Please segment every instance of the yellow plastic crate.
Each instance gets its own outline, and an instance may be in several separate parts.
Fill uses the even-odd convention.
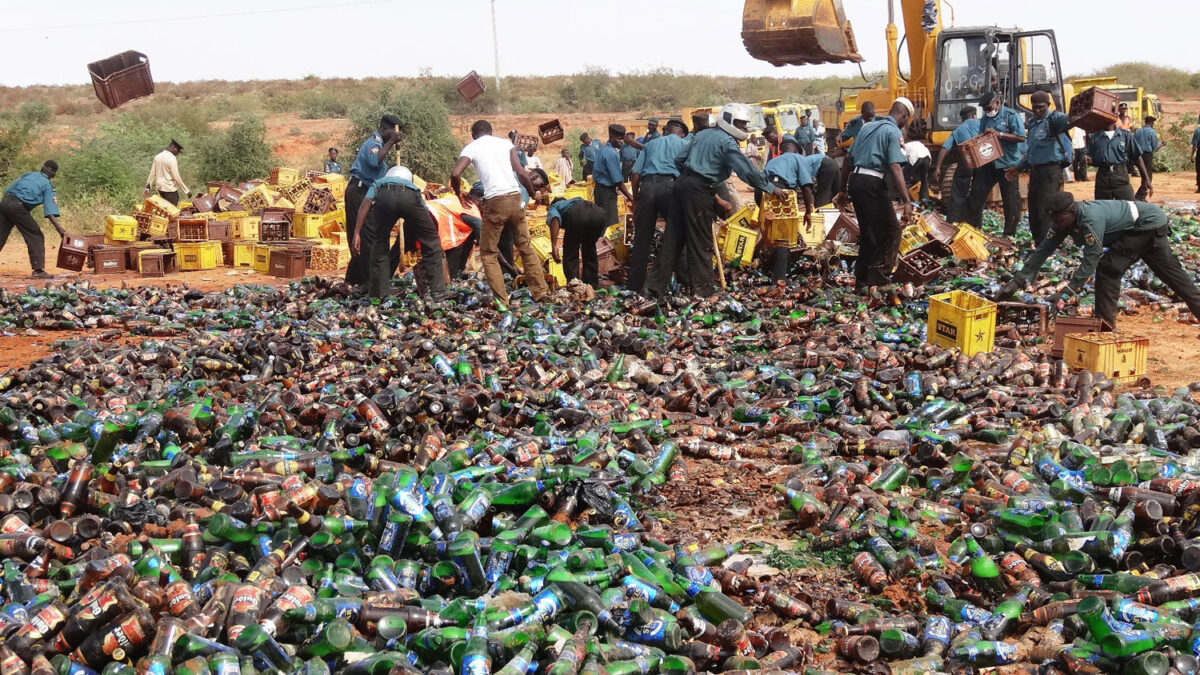
[[[969,292],[957,290],[930,297],[927,328],[927,342],[947,348],[959,348],[967,357],[982,352],[991,352],[993,348],[997,313],[997,305],[983,297]]]
[[[799,217],[803,215],[799,207],[795,191],[789,190],[777,190],[772,194],[763,197],[762,215],[763,219],[769,218],[790,218]]]
[[[223,257],[219,242],[185,242],[176,244],[175,247],[180,269],[186,271],[214,269],[220,265]]]
[[[727,225],[721,249],[722,262],[731,263],[736,260],[740,260],[742,265],[747,263],[752,259],[759,235],[758,231],[733,225]]]
[[[987,241],[987,236],[977,229],[965,223],[957,223],[959,230],[951,244],[954,257],[961,260],[965,259],[986,260],[990,258],[990,253],[986,245]]]
[[[117,215],[110,215],[106,217],[105,230],[105,237],[109,240],[117,242],[125,242],[136,241],[138,237],[138,222],[133,216]]]
[[[321,214],[325,225],[336,224],[340,225],[344,229],[347,223],[344,206],[339,206],[336,210]]]
[[[757,205],[751,202],[726,219],[726,223],[747,229],[752,229],[757,226],[759,219],[759,209]]]
[[[276,186],[286,186],[297,182],[301,174],[299,170],[291,168],[277,166],[271,170],[269,178],[269,184]]]
[[[559,288],[565,287],[567,282],[562,264],[550,260],[548,264],[549,273],[556,283]]]
[[[180,209],[165,199],[158,195],[153,195],[145,200],[142,211],[146,211],[169,218],[177,217],[180,213]]]
[[[319,214],[294,213],[293,220],[292,236],[298,238],[316,238],[320,237],[320,229],[324,222],[323,216]]]
[[[345,177],[340,174],[325,174],[320,176],[313,182],[314,186],[325,187],[331,191],[336,199],[340,200],[344,200],[344,194],[347,183]]]
[[[232,266],[236,268],[250,268],[254,267],[255,255],[257,244],[251,241],[240,241],[232,243],[232,254],[233,262]]]
[[[1098,333],[1074,333],[1066,335],[1063,344],[1063,359],[1072,367],[1106,375],[1119,383],[1132,382],[1146,373],[1149,344],[1149,337],[1111,332]]]
[[[537,256],[542,263],[552,259],[552,245],[549,237],[532,237],[530,242]]]
[[[258,185],[251,189],[244,192],[238,199],[239,204],[243,210],[253,213],[261,210],[270,206],[274,203],[274,196],[266,185]]]
[[[577,198],[581,198],[590,201],[594,200],[594,183],[589,181],[585,183],[578,182],[569,187],[564,190],[564,198],[568,199]]]
[[[619,261],[624,262],[628,258],[629,252],[629,248],[626,244],[626,225],[623,223],[610,226],[605,232],[605,236],[613,245],[615,255]]]
[[[310,268],[315,270],[334,271],[347,267],[351,257],[348,247],[336,245],[319,245],[312,248]]]
[[[767,241],[772,243],[793,246],[797,244],[802,222],[802,218],[769,218],[764,221]]]
[[[260,244],[255,246],[253,266],[256,271],[263,274],[269,273],[270,265],[270,254],[276,247]]]
[[[926,229],[921,225],[914,224],[904,228],[901,233],[901,239],[899,249],[900,253],[904,254],[913,249],[920,247],[929,241],[926,233]]]
[[[241,241],[256,241],[259,237],[259,226],[261,222],[261,217],[257,216],[244,216],[230,219],[231,225],[231,236],[234,240]]]

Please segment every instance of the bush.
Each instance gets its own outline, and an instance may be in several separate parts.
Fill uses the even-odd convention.
[[[215,181],[239,182],[263,178],[268,175],[275,162],[273,154],[266,142],[266,127],[261,118],[250,115],[244,115],[235,119],[229,127],[221,131],[207,135],[196,142],[195,157],[193,161],[196,174],[200,183]]]
[[[33,137],[31,124],[23,120],[6,119],[0,118],[0,190],[5,187],[20,174],[24,172],[22,168],[23,164],[22,155],[28,147]]]
[[[50,106],[41,101],[30,101],[21,105],[17,114],[17,118],[36,126],[47,123],[52,119],[54,113]]]
[[[449,112],[440,96],[429,89],[404,88],[393,91],[391,87],[383,86],[370,100],[353,108],[350,113],[350,123],[348,152],[354,152],[369,135],[377,128],[382,115],[390,113],[400,118],[403,136],[398,148],[399,162],[427,180],[441,182],[447,179],[457,160],[460,147],[452,132],[449,122]]]
[[[134,203],[140,198],[153,157],[173,138],[189,148],[192,135],[176,122],[158,117],[124,112],[113,121],[99,125],[94,132],[76,137],[78,148],[60,158],[61,169],[56,180],[56,188],[68,203],[90,197],[111,200],[124,204]],[[185,181],[192,184],[190,167],[187,162],[181,162],[181,172]]]

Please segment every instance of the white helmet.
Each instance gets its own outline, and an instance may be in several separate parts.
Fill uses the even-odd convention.
[[[397,165],[389,169],[386,174],[387,177],[399,178],[404,180],[413,181],[413,174],[411,170],[404,166]]]
[[[716,120],[717,126],[737,140],[742,141],[747,139],[749,134],[748,131],[739,129],[734,124],[735,121],[743,121],[749,123],[751,116],[751,110],[748,105],[740,103],[729,103],[722,108]]]

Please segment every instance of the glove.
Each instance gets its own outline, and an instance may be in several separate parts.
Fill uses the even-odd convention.
[[[1021,285],[1017,280],[1013,279],[1005,283],[998,291],[995,299],[998,301],[1004,301],[1014,296],[1017,292],[1021,290]]]

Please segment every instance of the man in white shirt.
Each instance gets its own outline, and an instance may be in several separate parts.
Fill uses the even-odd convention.
[[[903,167],[903,172],[907,183],[905,191],[907,192],[907,187],[920,181],[921,185],[919,195],[920,202],[926,201],[929,196],[929,179],[931,160],[931,154],[924,142],[918,139],[914,139],[904,144],[903,151],[908,161]],[[906,193],[905,199],[909,198]]]
[[[190,192],[180,175],[176,156],[182,152],[182,145],[177,141],[172,139],[167,147],[154,157],[151,169],[146,182],[146,193],[147,197],[153,189],[162,197],[174,205],[178,205],[180,198],[180,189],[186,197]]]
[[[811,110],[812,118],[812,123],[814,138],[813,145],[815,154],[827,154],[827,142],[825,136],[826,130],[819,116],[819,111]]]
[[[553,171],[561,176],[564,186],[569,185],[573,180],[573,164],[568,149],[564,148],[560,151],[560,156],[555,162]]]
[[[535,302],[541,302],[549,293],[541,262],[531,244],[529,230],[521,203],[521,185],[533,196],[537,190],[529,171],[521,165],[516,149],[512,143],[502,138],[492,136],[492,126],[485,120],[479,120],[471,128],[473,141],[464,147],[450,177],[450,185],[462,201],[463,195],[461,175],[473,163],[484,191],[481,207],[482,225],[480,244],[480,256],[485,275],[494,294],[500,302],[507,303],[509,298],[499,261],[499,239],[506,229],[512,234],[521,257],[527,285]]]
[[[1072,170],[1075,181],[1088,182],[1088,177],[1087,135],[1084,130],[1077,127],[1072,127],[1070,131],[1073,153]]]

